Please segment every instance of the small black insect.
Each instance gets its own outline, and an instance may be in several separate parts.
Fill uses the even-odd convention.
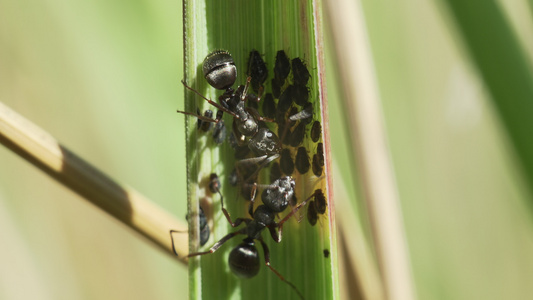
[[[278,135],[284,145],[288,145],[290,144],[290,140],[292,133],[291,127],[292,127],[294,123],[288,118],[285,116],[289,115],[298,114],[297,108],[295,107],[291,107],[287,113],[280,113],[279,109],[276,113],[276,121],[278,125]]]
[[[268,70],[264,61],[258,51],[252,50],[250,53],[248,61],[248,68],[247,73],[251,78],[251,83],[253,90],[257,93],[261,93],[260,89],[263,90],[263,84],[266,80],[268,76]]]
[[[294,171],[294,164],[292,159],[290,150],[288,149],[283,149],[281,153],[280,164],[281,169],[283,173],[287,175],[291,175]]]
[[[205,132],[209,131],[211,129],[212,125],[212,123],[203,121],[200,119],[198,119],[197,124],[199,130]],[[213,116],[213,111],[212,111],[208,109],[207,111],[206,109],[203,116],[207,118],[212,118]],[[200,114],[200,112],[201,111],[197,110],[197,113]]]
[[[315,176],[319,177],[321,176],[323,171],[323,167],[321,166],[319,162],[319,158],[318,154],[314,154],[313,156],[312,167],[313,172]]]
[[[323,143],[318,143],[317,146],[317,153],[316,153],[318,157],[318,162],[320,166],[324,166],[324,158]]]
[[[278,162],[273,162],[275,163],[272,163],[270,171],[270,182],[272,182],[281,177],[282,175],[282,173],[280,165]]]
[[[200,234],[200,246],[204,246],[207,242],[209,240],[210,234],[210,229],[207,223],[207,219],[203,210],[201,206],[200,209],[199,214]]]
[[[316,224],[318,220],[318,215],[314,201],[310,201],[307,210],[307,217],[308,221],[312,226],[316,225]]]
[[[292,93],[292,97],[297,105],[304,106],[307,102],[308,104],[309,96],[309,92],[308,88],[304,85],[299,85],[295,84],[292,89],[291,91]]]
[[[215,124],[212,135],[214,142],[218,144],[222,144],[225,140],[227,135],[227,133],[225,125],[224,120],[221,119],[218,123]]]
[[[222,121],[222,117],[223,111],[218,110],[217,113],[216,120],[220,120],[215,124],[212,135],[215,143],[220,144],[224,142],[227,134],[225,124],[223,119]],[[213,115],[212,111],[208,109],[204,113],[204,120],[199,118],[198,121],[198,129],[203,132],[207,132],[213,128],[213,122],[207,121],[203,121],[206,119],[212,119]]]
[[[328,249],[324,249],[323,252],[325,258],[329,258],[330,252]]]
[[[211,173],[210,176],[209,189],[211,193],[218,193],[220,192],[221,184],[217,174],[215,173]]]
[[[202,246],[206,244],[209,239],[210,235],[210,229],[207,223],[207,219],[203,210],[202,207],[199,207],[199,214],[200,238],[200,246]],[[170,230],[170,234],[172,245],[172,249],[175,255],[178,256],[178,255],[175,248],[173,237],[173,233],[184,233],[188,231]],[[188,220],[190,215],[186,215],[186,219]]]
[[[326,211],[327,205],[326,198],[321,189],[316,189],[314,193],[314,199],[316,207],[317,213],[322,214],[324,214]]]
[[[300,58],[294,58],[292,61],[293,80],[295,85],[306,86],[310,78],[310,74],[307,68]]]
[[[307,151],[304,147],[299,147],[297,153],[295,161],[295,164],[296,168],[300,174],[304,174],[308,172],[310,167],[310,162],[309,157]]]
[[[301,121],[291,133],[290,140],[290,145],[294,147],[297,147],[302,144],[305,135],[305,131],[306,123],[302,121]]]
[[[283,84],[278,81],[278,80],[274,78],[271,80],[271,84],[272,92],[274,96],[274,98],[279,99],[279,98],[281,94],[281,89],[283,86]]]
[[[267,93],[263,99],[262,111],[263,111],[264,116],[268,117],[269,118],[274,119],[276,115],[276,104],[274,101],[273,95],[271,93]]]
[[[313,142],[318,142],[319,138],[320,140],[321,132],[321,125],[319,121],[315,121],[312,126],[311,131],[311,138]]]
[[[310,201],[308,206],[307,213],[307,217],[308,221],[312,226],[316,225],[318,218],[319,215],[325,214],[327,207],[327,205],[326,198],[321,189],[316,189],[314,193],[310,196],[310,198],[314,199]]]
[[[284,118],[286,112],[288,111],[291,106],[293,102],[292,92],[293,86],[289,85],[282,93],[279,99],[277,107],[277,113],[281,115],[283,120]]]
[[[286,54],[284,50],[279,50],[276,55],[275,65],[274,70],[274,74],[275,78],[279,82],[283,84],[288,76],[290,72],[291,65],[289,59]]]

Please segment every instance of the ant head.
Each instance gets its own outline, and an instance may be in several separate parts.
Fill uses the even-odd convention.
[[[203,63],[203,70],[204,76],[210,85],[216,89],[225,90],[232,87],[237,77],[237,70],[234,61],[229,52],[222,50],[216,50],[207,55]]]
[[[275,212],[281,212],[285,210],[293,196],[294,196],[295,182],[293,178],[289,176],[284,176],[274,181],[271,186],[263,191],[262,196],[262,200],[264,204],[270,209]]]
[[[232,250],[230,254],[228,259],[230,267],[233,273],[242,278],[249,278],[254,277],[258,273],[260,268],[260,264],[258,252],[252,239],[247,238],[240,244]]]

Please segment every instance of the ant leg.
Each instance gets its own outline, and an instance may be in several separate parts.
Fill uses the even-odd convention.
[[[223,201],[223,197],[219,189],[217,187],[217,192],[219,193],[221,202],[221,208],[223,213],[228,221],[232,227],[236,227],[240,225],[243,222],[248,223],[252,220],[249,219],[243,218],[237,218],[234,223],[233,221],[232,221],[229,213],[224,207]]]
[[[184,80],[183,80],[181,81],[185,88],[186,88],[192,91],[205,100],[209,103],[214,106],[218,109],[223,111],[233,116],[236,114],[217,103],[207,98],[201,94],[196,90],[186,84]]]
[[[268,247],[262,238],[257,239],[259,240],[261,244],[263,249],[265,262],[266,266],[270,268],[279,278],[293,288],[300,298],[300,299],[304,299],[303,295],[301,293],[296,287],[294,284],[284,278],[276,269],[271,266],[270,259],[270,255]]]
[[[203,121],[215,123],[218,123],[219,121],[218,119],[214,119],[210,118],[197,114],[183,111],[177,110],[178,113],[182,113],[183,114],[192,116],[196,117],[201,120]]]
[[[235,232],[227,234],[227,235],[217,242],[207,251],[201,252],[191,253],[186,257],[190,257],[202,255],[213,253],[219,249],[224,243],[233,237],[239,234],[242,234],[241,230]]]
[[[247,95],[251,80],[251,76],[248,76],[247,79],[246,83],[244,87],[243,91],[241,95],[241,101],[245,101],[247,97]]]
[[[258,184],[255,181],[252,186],[252,188],[250,198],[249,210],[249,214],[253,219],[253,214],[254,202],[257,195]]]
[[[259,121],[263,121],[273,123],[277,122],[273,119],[261,116],[259,112],[255,109],[251,107],[247,107],[246,110],[249,113],[257,120]]]
[[[169,232],[170,232],[171,241],[172,247],[172,249],[175,255],[178,256],[178,254],[175,248],[175,245],[173,237],[173,233],[184,233],[188,231],[180,231],[171,229]]]
[[[292,209],[292,211],[286,215],[283,219],[276,223],[274,227],[278,227],[279,228],[278,233],[281,235],[282,228],[283,224],[284,223],[291,217],[300,209],[308,203],[311,199],[315,197],[315,193],[312,194],[312,195]]]
[[[280,243],[282,239],[282,231],[283,230],[279,229],[276,231],[275,227],[268,227],[269,230],[272,238],[276,243]]]

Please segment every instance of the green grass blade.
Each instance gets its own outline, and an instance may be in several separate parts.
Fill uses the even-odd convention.
[[[314,109],[314,119],[326,124],[321,63],[319,59],[322,50],[320,37],[320,3],[308,1],[290,2],[272,1],[184,1],[184,24],[185,82],[213,100],[222,92],[210,88],[201,74],[201,63],[208,53],[216,49],[226,49],[232,54],[238,69],[238,84],[245,83],[248,55],[251,50],[256,49],[262,54],[270,73],[266,83],[266,91],[269,93],[276,52],[284,49],[290,58],[300,57],[306,64],[311,74],[309,97]],[[303,293],[306,299],[338,299],[335,229],[331,224],[333,219],[332,208],[326,214],[313,228],[305,219],[298,223],[295,218],[284,225],[283,241],[278,245],[270,239],[268,232],[262,235],[270,250],[271,265]],[[199,135],[196,129],[196,118],[186,117],[188,171],[189,215],[196,216],[198,200],[206,212],[211,230],[211,237],[202,252],[228,233],[237,230],[229,226],[220,211],[219,196],[209,194],[206,181],[210,173],[215,172],[220,176],[225,203],[233,218],[248,216],[245,212],[246,203],[241,199],[237,200],[237,189],[230,186],[227,177],[234,167],[234,152],[226,141],[221,147],[214,144],[209,134]],[[236,237],[225,244],[215,253],[190,260],[190,299],[296,299],[298,295],[263,264],[258,275],[251,279],[239,279],[232,274],[227,265],[227,257],[230,250],[242,241],[242,237]],[[318,178],[310,171],[304,175],[295,175],[297,186],[296,194],[299,201],[303,201],[318,187],[326,191],[331,204],[331,195],[327,179],[324,175]],[[185,110],[191,112],[207,109],[209,105],[190,92],[186,92]],[[308,126],[304,144],[312,158],[317,146],[308,137],[311,126]],[[195,235],[191,234],[190,251],[198,251]],[[190,219],[190,233],[197,232],[195,217]],[[261,173],[261,183],[269,183],[267,170]],[[327,135],[320,138],[325,145],[326,156],[329,156]],[[231,128],[231,116],[225,116],[227,127]],[[324,256],[325,248],[330,252],[329,258]],[[258,249],[262,260],[263,254],[262,249]],[[305,218],[305,207],[301,212]]]
[[[457,22],[457,27],[471,56],[472,60],[484,81],[503,124],[509,135],[510,141],[514,147],[529,186],[533,188],[533,139],[531,139],[531,128],[533,128],[533,76],[530,63],[505,17],[502,8],[494,1],[471,1],[449,0],[444,2],[449,6],[452,15]]]

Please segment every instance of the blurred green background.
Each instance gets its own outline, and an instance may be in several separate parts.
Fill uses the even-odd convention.
[[[363,4],[373,52],[402,205],[418,299],[524,299],[533,294],[533,220],[528,202],[531,198],[505,131],[495,111],[486,88],[466,51],[455,22],[442,2],[420,0],[387,2],[364,0]],[[49,1],[0,0],[0,100],[56,137],[67,147],[120,182],[130,185],[179,218],[184,219],[186,207],[186,190],[183,118],[174,111],[182,107],[182,17],[180,1]],[[168,256],[4,148],[0,146],[0,299],[183,299],[187,288],[187,270]],[[529,68],[533,55],[533,28],[531,2],[504,0],[497,2],[527,54]],[[334,145],[345,145],[343,116],[335,79],[333,60],[328,57],[331,131]],[[354,161],[343,147],[334,147],[334,159],[342,168],[343,178],[334,179],[355,193],[351,169]]]

